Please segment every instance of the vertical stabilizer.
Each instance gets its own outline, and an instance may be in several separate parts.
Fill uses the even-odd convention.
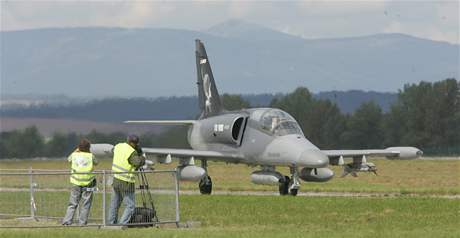
[[[207,56],[205,48],[202,42],[197,39],[196,42],[196,55],[197,77],[198,94],[199,100],[199,104],[201,111],[201,118],[205,118],[211,116],[219,114],[222,110],[222,104],[220,98],[214,79],[208,57]]]

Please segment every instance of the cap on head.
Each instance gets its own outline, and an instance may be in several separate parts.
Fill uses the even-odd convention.
[[[139,137],[137,135],[131,134],[129,136],[128,134],[127,141],[129,143],[138,144],[139,142]]]
[[[79,151],[86,152],[90,152],[90,141],[88,139],[84,138],[82,138],[79,143],[78,148]]]

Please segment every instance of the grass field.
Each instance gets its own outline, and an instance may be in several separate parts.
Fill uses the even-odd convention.
[[[362,174],[357,178],[350,177],[342,178],[336,177],[327,183],[303,183],[300,191],[370,192],[399,193],[403,196],[395,197],[303,197],[215,195],[208,196],[194,195],[181,195],[180,200],[181,222],[194,221],[202,225],[189,228],[152,228],[116,230],[89,228],[72,228],[0,229],[0,237],[80,237],[84,238],[93,237],[249,237],[424,237],[460,237],[460,199],[435,198],[430,195],[460,194],[460,160],[427,160],[401,161],[375,160],[379,170],[379,176],[368,174]],[[228,165],[221,163],[210,163],[209,171],[214,183],[214,189],[219,190],[246,191],[277,191],[277,186],[263,186],[251,184],[249,180],[249,174],[256,169],[242,165]],[[66,160],[29,161],[0,161],[0,169],[26,169],[30,167],[37,169],[69,169]],[[181,183],[181,190],[196,190],[196,183]],[[0,198],[1,206],[9,206],[7,202],[12,194],[4,193]],[[102,160],[97,169],[110,169],[111,160]],[[63,205],[67,195],[64,191],[58,198],[48,198]],[[49,179],[49,184],[63,183],[62,179]],[[172,165],[160,165],[158,169],[173,168]],[[2,185],[15,182],[11,181],[0,181]],[[336,174],[341,174],[340,168],[334,168]],[[410,193],[421,195],[414,197],[405,195]],[[286,169],[281,169],[282,173],[287,173]],[[8,220],[12,224],[18,221]],[[63,209],[59,208],[58,216]]]
[[[410,193],[423,194],[460,194],[460,160],[410,160],[404,161],[382,160],[370,160],[377,165],[379,175],[361,173],[357,178],[350,176],[343,178],[339,176],[342,172],[340,167],[332,167],[337,175],[332,180],[325,183],[302,183],[301,191],[334,192],[368,192],[399,193],[406,194]],[[220,163],[209,163],[209,173],[213,180],[213,189],[224,191],[277,191],[277,186],[263,186],[250,183],[250,173],[258,169],[243,165],[239,165]],[[32,167],[35,169],[68,169],[69,165],[64,159],[60,160],[56,160],[38,161],[34,160],[14,161],[0,161],[0,169],[25,169]],[[181,182],[181,190],[197,190],[197,183]],[[112,161],[108,159],[101,162],[97,169],[110,169]],[[174,168],[174,165],[158,165],[157,169]],[[280,168],[281,173],[288,174],[287,168]]]
[[[437,198],[411,198],[407,197],[391,198],[342,198],[328,197],[320,198],[265,196],[214,196],[182,195],[181,200],[181,207],[182,221],[200,221],[201,226],[186,229],[164,228],[150,228],[119,230],[111,230],[88,228],[20,229],[0,229],[0,237],[80,237],[84,238],[93,237],[223,237],[373,237],[460,237],[460,209],[460,200]]]

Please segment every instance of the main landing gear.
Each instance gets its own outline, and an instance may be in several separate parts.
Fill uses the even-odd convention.
[[[212,182],[211,177],[206,174],[200,181],[199,184],[199,189],[201,194],[207,195],[211,194],[212,190]]]
[[[212,193],[212,181],[210,176],[208,175],[207,170],[207,161],[205,160],[201,160],[201,166],[206,172],[206,174],[201,179],[199,183],[199,189],[201,194],[208,195]]]
[[[280,180],[279,189],[280,196],[281,195],[288,195],[296,196],[300,187],[299,177],[298,172],[296,167],[290,167],[291,177],[291,178],[287,176],[284,176],[284,178]]]

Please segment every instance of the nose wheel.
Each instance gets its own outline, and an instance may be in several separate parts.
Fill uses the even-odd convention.
[[[297,196],[298,190],[299,189],[290,189],[289,194],[293,196]]]
[[[284,177],[280,182],[279,187],[279,191],[280,195],[287,195],[289,194],[289,190],[290,178],[288,176],[284,176]]]

